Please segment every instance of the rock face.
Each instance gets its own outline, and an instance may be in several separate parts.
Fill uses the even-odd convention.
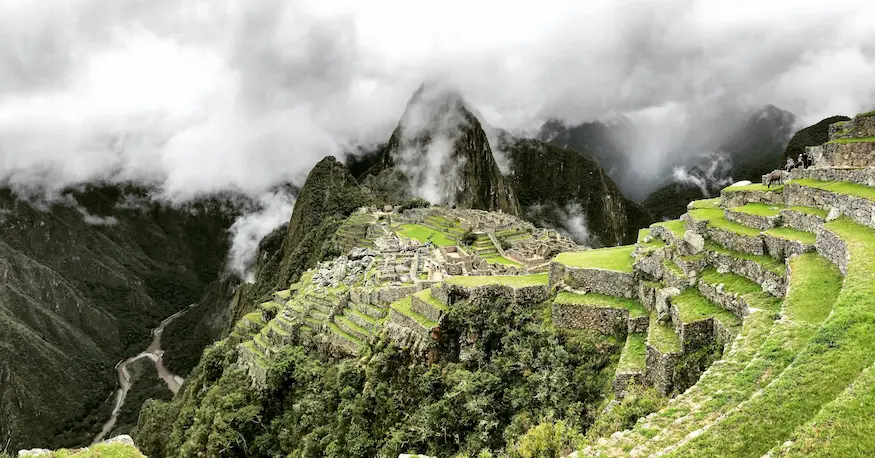
[[[638,228],[648,226],[653,220],[646,210],[623,196],[613,181],[597,163],[573,151],[560,148],[535,140],[523,140],[504,137],[500,148],[509,154],[512,165],[511,183],[518,197],[526,218],[537,224],[564,229],[579,243],[615,245],[634,240]]]
[[[184,208],[173,208],[155,203],[148,198],[148,190],[130,187],[89,187],[83,190],[65,192],[62,200],[41,206],[18,198],[8,190],[0,190],[0,396],[0,436],[10,449],[36,445],[53,448],[89,442],[110,411],[101,404],[115,387],[113,365],[127,355],[126,350],[147,343],[150,329],[168,316],[192,303],[199,302],[207,285],[220,277],[228,249],[228,231],[236,212],[227,210],[221,201],[206,201]],[[181,343],[189,352],[198,353],[202,347]]]
[[[407,107],[384,152],[383,163],[385,167],[394,167],[405,175],[413,195],[424,198],[434,204],[455,205],[460,207],[503,212],[515,215],[519,214],[519,205],[512,190],[502,175],[486,135],[478,119],[466,106],[460,95],[439,85],[422,85],[408,103]]]

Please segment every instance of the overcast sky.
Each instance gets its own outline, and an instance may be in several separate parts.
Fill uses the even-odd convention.
[[[414,90],[427,77],[451,80],[491,126],[534,130],[549,116],[575,123],[615,114],[695,112],[714,105],[760,106],[768,102],[797,114],[804,125],[833,114],[852,114],[875,107],[875,3],[870,0],[792,0],[615,1],[543,0],[532,2],[449,0],[440,2],[309,0],[3,0],[0,4],[0,180],[16,184],[60,185],[97,179],[134,179],[158,183],[169,197],[180,200],[217,190],[234,189],[257,195],[281,181],[300,181],[316,160],[358,143],[386,141]]]

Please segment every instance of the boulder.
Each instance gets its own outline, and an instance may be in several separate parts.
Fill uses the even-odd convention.
[[[826,218],[827,223],[828,222],[833,221],[837,219],[841,216],[841,213],[838,208],[834,207],[832,207],[829,212],[829,213]]]

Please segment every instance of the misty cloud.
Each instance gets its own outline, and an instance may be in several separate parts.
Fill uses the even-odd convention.
[[[246,214],[235,221],[231,228],[231,235],[232,246],[229,252],[227,268],[229,272],[248,282],[254,281],[254,274],[253,270],[260,241],[274,229],[289,221],[294,207],[295,201],[294,197],[281,190],[270,194],[265,194],[258,199],[259,208],[255,211]]]

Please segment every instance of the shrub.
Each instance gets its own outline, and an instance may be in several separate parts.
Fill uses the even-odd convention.
[[[516,458],[558,458],[569,454],[583,445],[583,435],[568,426],[562,421],[554,422],[542,422],[528,431],[512,446],[508,450],[508,456]]]
[[[470,246],[474,244],[476,242],[477,236],[469,229],[464,233],[460,239],[460,243],[461,243],[466,246]]]

